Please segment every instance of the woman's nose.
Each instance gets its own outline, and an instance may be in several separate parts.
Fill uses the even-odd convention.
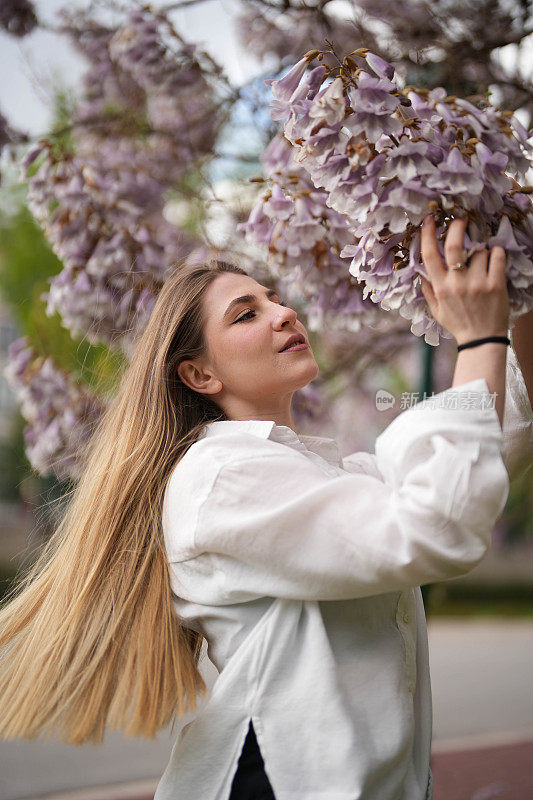
[[[275,319],[275,326],[282,326],[288,323],[294,323],[297,318],[297,312],[289,306],[279,306]]]

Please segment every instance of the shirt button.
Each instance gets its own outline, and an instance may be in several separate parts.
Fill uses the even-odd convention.
[[[403,619],[406,623],[410,622],[411,617],[410,617],[409,613],[405,612],[403,615]]]

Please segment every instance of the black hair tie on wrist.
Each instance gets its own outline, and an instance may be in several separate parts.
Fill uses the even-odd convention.
[[[479,345],[480,344],[488,342],[496,342],[508,345],[512,344],[507,336],[491,336],[483,338],[474,340],[458,345],[457,350],[458,352],[463,349]]]

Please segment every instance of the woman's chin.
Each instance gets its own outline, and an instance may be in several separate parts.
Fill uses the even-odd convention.
[[[298,376],[299,379],[297,388],[302,388],[307,385],[317,377],[319,373],[319,367],[314,358],[312,362],[304,368],[302,367],[302,371],[301,376]]]

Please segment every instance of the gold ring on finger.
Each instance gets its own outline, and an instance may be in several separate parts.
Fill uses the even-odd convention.
[[[449,269],[454,270],[462,270],[467,269],[468,265],[467,263],[463,262],[459,262],[454,265],[450,265]]]

